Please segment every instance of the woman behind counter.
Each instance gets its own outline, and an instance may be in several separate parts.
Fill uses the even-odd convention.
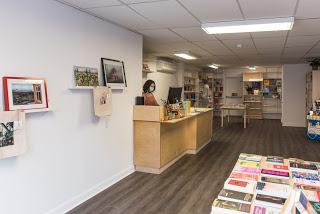
[[[155,90],[156,86],[154,81],[152,80],[147,80],[144,85],[143,88],[144,105],[154,106],[158,106],[159,105],[156,100],[153,94],[153,93]]]

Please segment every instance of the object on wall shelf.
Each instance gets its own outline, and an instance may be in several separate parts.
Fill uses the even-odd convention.
[[[123,89],[127,87],[127,85],[125,73],[124,62],[122,61],[104,58],[101,58],[101,65],[102,63],[104,82],[105,86],[111,87],[113,89]]]
[[[9,112],[0,112],[0,159],[16,156],[23,154],[26,150],[25,131],[25,113],[22,111],[11,111]]]
[[[4,98],[5,104],[5,110],[8,111],[19,110],[42,109],[48,109],[48,101],[46,83],[45,79],[40,78],[18,77],[3,77]]]
[[[78,66],[74,66],[73,71],[74,69],[74,86],[77,88],[87,87],[91,87],[98,86],[99,84],[99,78],[98,69],[96,68],[82,67]]]
[[[95,115],[99,117],[103,117],[110,116],[112,113],[112,91],[110,87],[100,86],[95,88],[94,88],[93,92],[94,100],[94,107]]]

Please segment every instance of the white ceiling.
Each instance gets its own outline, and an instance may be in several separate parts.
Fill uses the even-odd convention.
[[[144,50],[145,54],[175,58],[173,53],[177,51],[189,51],[199,57],[193,63],[198,65],[205,66],[210,63],[214,63],[226,66],[262,65],[271,64],[296,63],[304,62],[304,58],[308,56],[320,56],[320,0],[56,0],[86,12],[144,35]],[[295,16],[295,23],[292,31],[228,34],[214,36],[206,34],[200,27],[202,22],[209,22],[277,17],[286,17]],[[236,47],[241,44],[241,48]]]

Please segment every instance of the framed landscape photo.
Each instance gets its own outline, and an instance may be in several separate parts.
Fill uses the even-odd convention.
[[[4,98],[5,106],[5,111],[23,110],[36,109],[41,109],[48,108],[48,102],[46,82],[45,79],[40,78],[18,77],[3,77]]]
[[[104,58],[101,58],[102,67],[103,71],[103,74],[105,85],[115,89],[120,88],[120,89],[123,88],[127,87],[126,77],[125,75],[124,62],[117,60],[108,59]]]
[[[99,86],[99,78],[98,69],[96,68],[84,67],[78,66],[74,66],[73,71],[74,69],[74,86],[77,87],[81,88],[82,87],[94,87]]]

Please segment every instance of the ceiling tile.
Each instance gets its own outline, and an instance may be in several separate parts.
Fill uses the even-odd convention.
[[[284,51],[283,56],[286,57],[303,57],[307,52],[310,48],[302,47],[292,47],[290,48],[285,48]]]
[[[243,18],[239,8],[237,4],[236,0],[183,0],[179,0],[186,8],[202,22],[213,22],[231,20],[242,20]]]
[[[271,48],[275,47],[275,48],[279,47],[282,48],[284,47],[285,39],[287,38],[283,37],[271,37],[269,38],[255,38],[254,40],[255,44],[258,49],[267,48]]]
[[[293,26],[293,29],[289,32],[289,36],[308,35],[320,35],[320,19],[308,19],[306,20],[296,20]]]
[[[163,0],[120,0],[124,3],[127,4],[142,3],[148,2],[161,1],[165,1]]]
[[[195,27],[191,28],[173,28],[172,30],[184,38],[190,41],[203,41],[216,40],[216,38],[212,35],[210,35],[206,33],[199,27]]]
[[[167,29],[154,29],[152,30],[148,30],[138,31],[143,34],[145,39],[147,40],[151,40],[157,42],[161,42],[165,43],[170,42],[182,42],[186,41],[174,33]]]
[[[201,47],[207,50],[210,49],[208,50],[215,49],[224,49],[225,47],[221,42],[217,41],[208,41],[204,42],[196,42],[194,43]]]
[[[239,0],[242,9],[246,18],[253,19],[261,18],[274,17],[282,17],[293,16],[297,0]]]
[[[123,26],[127,27],[131,29],[138,30],[145,29],[154,28],[157,26],[152,23],[136,13],[125,5],[120,6],[106,7],[88,9],[88,11],[98,16],[99,16]]]
[[[231,49],[235,50],[240,49],[254,49],[255,47],[252,41],[252,39],[237,39],[235,40],[224,40],[223,43],[228,47]],[[241,44],[242,46],[243,47],[239,48],[236,46],[238,45]]]
[[[313,46],[319,41],[320,41],[320,35],[318,36],[289,36],[287,40],[286,47],[304,46],[307,46],[311,48]]]
[[[318,0],[300,0],[299,3],[295,17],[299,19],[317,18],[320,18],[320,10],[319,12],[320,5],[320,1]]]
[[[231,40],[238,39],[249,39],[251,38],[250,33],[232,33],[230,34],[217,34],[216,37],[221,40],[228,40],[233,39]]]
[[[172,28],[177,27],[193,27],[198,26],[201,24],[191,15],[179,4],[176,1],[171,0],[167,1],[163,1],[146,3],[133,4],[129,6],[142,15],[150,20],[163,26],[164,27],[168,27]]]
[[[64,0],[62,1],[71,4],[75,6],[77,6],[83,9],[98,7],[103,7],[110,6],[121,5],[122,3],[117,0],[89,0],[91,1],[85,0]]]
[[[257,50],[254,48],[240,48],[238,49],[233,49],[233,53],[234,51],[240,58],[242,55],[246,55],[251,54],[249,55],[253,54],[251,55],[256,54],[258,54]]]
[[[258,52],[261,54],[270,54],[270,55],[272,54],[277,55],[281,55],[282,51],[283,51],[283,47],[276,47],[272,48],[263,48],[259,49],[258,47]]]
[[[262,38],[277,37],[286,37],[286,36],[288,32],[289,31],[274,31],[270,32],[255,32],[251,33],[251,34],[254,39],[257,38]]]

